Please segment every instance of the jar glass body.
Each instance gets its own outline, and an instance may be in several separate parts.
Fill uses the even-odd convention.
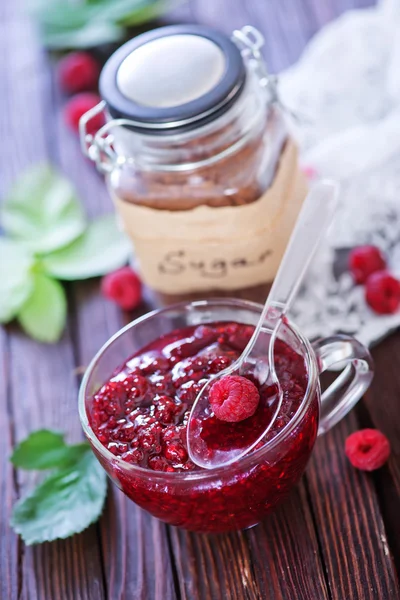
[[[134,132],[123,126],[118,126],[113,130],[114,148],[119,158],[107,181],[112,194],[126,202],[159,210],[184,211],[203,205],[212,207],[233,206],[243,205],[258,199],[272,182],[279,156],[287,135],[281,112],[270,105],[255,73],[249,71],[245,87],[240,97],[228,111],[210,123],[183,133],[167,134],[146,134]]]
[[[157,92],[157,81],[152,80],[153,100],[157,98],[157,110],[146,113],[147,105],[140,106],[131,98],[115,88],[115,69],[121,57],[116,52],[105,67],[104,101],[81,119],[81,140],[84,151],[107,176],[108,186],[124,229],[132,240],[135,260],[144,282],[159,294],[164,304],[193,298],[235,293],[241,297],[254,299],[265,294],[276,273],[307,190],[305,178],[298,168],[296,145],[289,135],[277,96],[275,80],[268,73],[261,56],[262,37],[254,28],[246,27],[232,35],[232,41],[218,39],[230,56],[226,73],[236,77],[236,87],[228,86],[221,97],[216,86],[211,100],[202,109],[188,116],[184,109],[191,103],[173,104],[174,111],[160,115],[157,111],[164,99]],[[88,122],[104,109],[107,122],[93,137],[89,132]],[[138,108],[145,110],[146,116],[135,117]],[[115,109],[115,97],[122,105]],[[200,97],[205,101],[207,93]]]
[[[277,270],[306,192],[305,180],[298,169],[296,147],[287,135],[286,127],[280,110],[268,102],[266,93],[255,74],[251,72],[241,97],[225,114],[207,125],[179,135],[143,135],[118,125],[113,134],[113,144],[119,158],[108,177],[109,189],[124,228],[133,242],[136,262],[145,283],[158,292],[162,304],[235,291],[245,298],[254,299],[265,293]]]

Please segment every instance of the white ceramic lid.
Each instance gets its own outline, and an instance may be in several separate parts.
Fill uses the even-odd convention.
[[[133,129],[148,129],[155,133],[192,128],[211,120],[229,108],[243,89],[246,73],[241,53],[234,43],[226,36],[208,28],[194,25],[161,28],[137,37],[124,45],[113,54],[103,69],[100,80],[100,92],[108,107],[109,113],[115,118],[131,119]]]

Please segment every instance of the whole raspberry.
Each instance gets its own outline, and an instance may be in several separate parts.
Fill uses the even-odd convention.
[[[388,440],[385,435],[378,430],[374,429],[363,429],[352,434],[346,439],[345,446],[345,451],[346,455],[353,466],[359,469],[367,471],[372,471],[381,467],[385,464],[389,457],[390,453],[390,445]]]
[[[356,283],[361,284],[365,283],[370,275],[375,272],[380,271],[386,268],[386,261],[380,249],[372,245],[367,245],[354,248],[350,253],[349,258],[349,268]]]
[[[396,312],[400,305],[400,281],[385,271],[374,273],[368,278],[365,289],[365,297],[368,304],[376,313],[383,314],[391,314]]]
[[[58,77],[62,90],[69,94],[74,94],[78,92],[93,90],[97,87],[100,72],[100,68],[96,60],[89,54],[85,52],[72,52],[61,59],[58,64]]]
[[[100,96],[97,94],[89,92],[84,92],[72,97],[66,104],[64,108],[64,119],[68,126],[74,131],[79,132],[79,122],[81,117],[89,110],[95,107],[101,100]],[[89,121],[87,126],[88,132],[93,134],[104,125],[105,122],[103,113],[99,113]]]
[[[105,297],[117,303],[122,308],[125,310],[133,310],[139,305],[142,299],[142,284],[136,273],[129,267],[124,267],[104,276],[101,283],[101,291]]]
[[[260,398],[259,392],[253,382],[246,378],[241,376],[225,376],[218,380],[213,384],[209,393],[209,401],[212,409],[216,417],[222,421],[233,422],[238,422],[252,416],[256,411]]]

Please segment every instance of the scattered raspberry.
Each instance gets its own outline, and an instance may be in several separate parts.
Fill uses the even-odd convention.
[[[117,303],[122,308],[126,310],[133,310],[139,305],[142,299],[142,284],[139,278],[133,270],[129,267],[124,267],[114,272],[110,273],[103,277],[101,285],[102,292],[105,297]]]
[[[247,378],[240,376],[224,376],[212,385],[209,395],[209,399],[211,407],[216,417],[222,421],[233,422],[238,422],[252,416],[256,411],[260,398],[259,393],[255,385]]]
[[[388,440],[384,434],[375,429],[364,429],[351,434],[347,439],[345,445],[345,451],[346,455],[353,466],[359,469],[367,471],[372,471],[381,467],[385,464],[389,457],[390,453],[390,445]]]
[[[400,281],[385,271],[379,271],[381,272],[374,273],[368,278],[365,289],[365,295],[366,301],[375,312],[381,314],[391,314],[397,311],[400,305]]]
[[[386,261],[380,249],[372,245],[367,245],[354,248],[350,253],[349,258],[349,268],[356,283],[361,284],[365,283],[371,274],[386,268]]]
[[[79,92],[92,90],[97,87],[100,72],[100,68],[96,60],[89,54],[85,52],[72,52],[60,60],[58,64],[58,78],[63,91],[70,94],[74,94]]]
[[[64,119],[68,126],[74,131],[79,132],[79,122],[81,117],[89,110],[95,107],[101,100],[100,96],[97,94],[89,92],[84,92],[72,97],[66,104],[64,110]],[[88,132],[93,134],[104,125],[104,115],[100,112],[88,122]]]

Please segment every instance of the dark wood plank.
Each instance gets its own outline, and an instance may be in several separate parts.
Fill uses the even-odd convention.
[[[341,600],[345,598],[359,598],[363,600],[388,599],[400,599],[399,585],[388,540],[388,536],[381,514],[373,476],[354,469],[347,460],[343,450],[346,437],[353,431],[361,427],[353,411],[346,419],[318,441],[307,472],[307,480],[321,548],[325,563],[329,586],[333,600]]]
[[[281,598],[287,600],[300,598],[310,600],[326,598],[330,598],[329,590],[327,589],[322,559],[320,555],[315,527],[303,478],[303,480],[282,507],[262,524],[246,533],[250,545],[252,559],[254,563],[255,573],[262,592],[261,597]]]
[[[77,388],[75,383],[72,347],[68,332],[56,346],[40,345],[15,329],[10,337],[10,354],[12,358],[10,369],[11,388],[10,401],[13,407],[13,417],[16,441],[21,440],[33,430],[45,427],[52,428],[66,432],[70,440],[78,440],[81,436],[80,424],[76,413]],[[49,600],[59,597],[83,600],[95,597],[104,598],[103,579],[97,533],[93,527],[82,534],[66,540],[32,547],[24,547],[21,559],[22,579],[22,597]],[[18,471],[18,490],[20,495],[32,486],[34,479],[32,475]]]
[[[192,9],[192,13],[195,21],[215,28],[223,32],[228,35],[235,29],[240,28],[247,24],[252,24],[248,22],[248,16],[246,10],[246,0],[237,0],[230,2],[225,0],[216,2],[213,0],[189,0]]]
[[[256,600],[261,598],[260,591],[254,572],[245,534],[241,532],[216,536],[190,533],[171,527],[171,536],[182,599],[204,599],[211,598],[215,599],[238,600],[245,598],[249,600]]]
[[[21,551],[21,579],[18,583],[17,540],[1,520],[0,527],[0,554],[10,557],[0,565],[0,592],[5,598],[74,599],[187,598],[260,598],[325,600],[399,598],[391,551],[398,541],[384,529],[379,501],[387,518],[394,518],[399,478],[399,468],[395,460],[376,478],[355,472],[347,463],[342,452],[344,437],[361,422],[353,415],[319,442],[305,480],[276,514],[251,531],[220,536],[201,536],[166,527],[137,508],[113,487],[100,526],[68,541]],[[22,166],[49,155],[71,176],[91,215],[112,209],[101,179],[80,157],[78,144],[59,121],[48,117],[55,111],[59,117],[62,101],[54,85],[54,99],[50,98],[47,66],[38,50],[19,1],[0,5],[0,16],[5,35],[0,37],[0,74],[10,90],[0,120],[0,131],[9,144],[1,144],[2,164],[11,165],[2,181],[5,189]],[[86,364],[104,341],[121,326],[125,317],[98,296],[98,281],[72,286],[70,328],[60,344],[51,348],[38,345],[11,328],[10,343],[12,393],[5,406],[12,406],[17,440],[36,427],[45,425],[67,429],[73,439],[79,437],[74,368]],[[307,40],[320,26],[346,8],[372,4],[367,0],[335,2],[272,0],[268,3],[257,0],[238,1],[192,0],[189,8],[196,19],[228,32],[249,22],[261,28],[267,36],[266,55],[274,71],[294,62]],[[398,336],[389,354],[384,343],[378,356],[381,372],[389,374],[382,392],[388,407],[382,417],[380,378],[366,400],[367,417],[388,434],[398,454],[398,419],[391,381],[399,382],[394,371],[400,347]],[[0,498],[2,510],[9,514],[13,493],[11,470],[2,457],[9,452],[13,431],[8,411],[2,412],[3,430],[8,432],[0,441]],[[15,39],[23,39],[25,50],[14,57]],[[0,339],[4,366],[8,369],[5,335]],[[18,477],[18,488],[29,485],[30,478]],[[376,494],[375,484],[384,483],[387,491]],[[5,378],[2,382],[4,398],[8,394],[9,386]],[[21,77],[17,80],[11,70],[11,62]],[[102,556],[106,588],[103,582]],[[174,587],[174,570],[178,588]]]
[[[309,507],[304,485],[300,484],[283,506],[261,524],[248,531],[215,536],[193,534],[175,529],[171,532],[182,599],[227,599],[232,600],[273,598],[277,600],[322,600],[330,598],[327,590],[311,513]]]
[[[363,8],[376,4],[376,0],[336,0],[332,1],[308,0],[271,0],[267,3],[263,0],[241,0],[247,12],[249,24],[253,25],[259,28],[265,36],[265,45],[264,54],[272,71],[278,72],[294,63],[299,57],[307,43],[322,26],[341,15],[345,10]]]
[[[380,512],[378,497],[372,481],[366,483],[346,462],[343,451],[344,438],[338,435],[348,425],[344,424],[318,443],[314,458],[308,470],[308,483],[317,526],[318,538],[326,566],[330,594],[336,599],[359,597],[398,597],[398,584],[391,554],[386,542],[387,536]],[[354,2],[341,6],[329,2],[330,10],[320,10],[321,3],[309,2],[304,4],[283,1],[266,3],[259,1],[244,3],[251,24],[255,25],[263,31],[266,41],[265,54],[272,70],[278,70],[294,62],[310,37],[323,23],[336,16],[345,8],[369,5],[373,2]],[[346,468],[347,477],[351,479],[354,504],[348,507],[345,503],[334,509],[338,497],[345,498],[348,493],[348,478],[336,480],[336,487],[330,488],[332,471],[326,459],[331,456]],[[227,4],[218,3],[218,17],[225,12],[224,31],[238,26],[237,11],[231,19]],[[327,522],[321,509],[330,498],[335,518]],[[302,575],[303,561],[294,560],[296,576]],[[299,515],[293,514],[291,522],[295,532],[299,519]],[[304,555],[304,543],[301,547],[300,556]],[[303,590],[305,586],[297,585],[296,590]],[[267,582],[273,581],[273,577],[266,577]],[[351,534],[343,526],[345,522]],[[292,549],[286,540],[286,548]],[[277,547],[275,536],[273,548]],[[204,3],[195,3],[201,7]],[[358,503],[363,507],[358,510]],[[373,518],[369,515],[372,510]]]
[[[169,552],[166,527],[136,506],[112,485],[110,485],[107,509],[99,524],[108,598],[118,600],[143,599],[168,600],[176,598],[173,574],[173,567]],[[119,310],[99,296],[98,291],[99,281],[94,281],[74,286],[73,300],[76,306],[76,319],[75,328],[77,361],[81,365],[86,365],[105,341],[123,325],[123,316]],[[95,194],[93,187],[90,196],[96,203],[102,192],[99,181],[98,191],[99,195]],[[64,149],[75,146],[76,140],[65,140]],[[90,169],[89,165],[83,163],[83,169]]]
[[[387,543],[388,536],[381,516],[378,495],[371,477],[357,472],[348,464],[343,451],[345,436],[360,425],[353,414],[324,438],[319,440],[307,473],[307,480],[319,539],[327,574],[330,593],[334,599],[351,598],[397,598],[399,594],[398,583],[391,553]],[[309,0],[303,4],[286,2],[270,3],[267,11],[262,2],[250,2],[246,5],[265,34],[266,42],[266,56],[273,70],[278,70],[294,62],[309,38],[326,22],[336,17],[346,8],[362,8],[375,3],[367,0],[341,3],[323,3],[313,0]],[[375,406],[375,412],[380,412],[377,403],[370,402],[368,406]],[[380,377],[374,384],[380,388]],[[383,356],[387,357],[387,351],[382,349]],[[387,528],[391,529],[391,522],[387,522]],[[396,346],[400,347],[400,337]]]
[[[98,528],[101,543],[107,593],[107,597],[114,600],[155,598],[161,600],[169,600],[175,597],[173,576],[165,526],[139,509],[111,484],[106,511]],[[99,280],[74,285],[71,300],[74,306],[73,328],[74,332],[76,360],[79,368],[86,366],[103,343],[126,322],[127,316],[122,315],[119,309],[99,296]],[[89,163],[81,159],[78,140],[66,128],[62,121],[62,106],[64,101],[55,85],[56,119],[53,130],[58,162],[74,183],[79,194],[85,204],[89,217],[112,211],[113,207],[105,187],[103,179]],[[134,319],[138,314],[129,315]]]
[[[236,28],[240,28],[247,24],[257,27],[265,36],[265,47],[263,51],[269,66],[273,72],[278,72],[294,63],[299,57],[309,40],[323,25],[339,16],[345,11],[349,9],[365,8],[376,4],[376,0],[332,0],[328,1],[312,0],[239,0],[230,1],[200,0],[190,0],[193,14],[196,20],[203,23],[217,28],[229,34]]]
[[[138,508],[111,484],[105,513],[98,528],[101,543],[107,593],[107,597],[113,600],[154,598],[160,600],[169,600],[175,597],[172,565],[169,553],[166,527]],[[72,323],[75,346],[75,355],[78,367],[86,367],[96,352],[126,321],[139,316],[139,312],[129,315],[123,315],[117,307],[103,298],[99,293],[99,280],[74,284],[70,298],[73,315]],[[103,179],[96,171],[93,165],[81,157],[78,139],[67,130],[62,120],[62,106],[65,100],[59,94],[58,88],[54,84],[55,119],[52,130],[57,162],[74,183],[90,217],[106,212],[113,212],[113,206],[105,187]],[[74,404],[76,422],[78,422],[77,408]],[[146,307],[142,307],[141,312],[145,311]]]
[[[101,522],[101,532],[103,552],[106,570],[106,578],[108,586],[108,597],[118,600],[128,600],[132,598],[144,600],[151,598],[157,600],[171,600],[177,598],[174,581],[171,559],[168,542],[166,526],[137,507],[118,490],[114,488],[109,496],[105,518]]]
[[[38,161],[50,159],[48,118],[51,92],[48,66],[26,14],[26,4],[22,0],[0,4],[1,37],[1,80],[8,93],[2,93],[0,117],[2,164],[8,167],[2,171],[1,193],[5,194],[12,180],[17,178],[23,168]],[[10,330],[9,365],[10,388],[8,392],[8,401],[12,411],[8,427],[4,426],[5,431],[14,428],[14,441],[18,442],[32,430],[42,427],[52,427],[65,431],[70,439],[80,439],[81,432],[76,410],[77,387],[73,374],[75,366],[70,336],[66,333],[60,343],[54,346],[41,345],[29,339],[13,326]],[[19,562],[15,559],[14,542],[9,551],[9,559],[13,561],[10,573],[18,567],[21,578],[19,582],[20,597],[44,600],[104,598],[103,576],[96,528],[90,528],[86,533],[65,541],[30,548],[20,545],[21,551]],[[19,495],[32,485],[33,477],[20,471],[16,480]],[[10,514],[11,504],[9,497],[6,506]],[[3,486],[7,479],[0,481]],[[10,519],[8,513],[5,523]]]
[[[10,392],[9,365],[10,354],[8,347],[8,338],[6,332],[0,329],[0,429],[2,433],[0,437],[0,558],[0,598],[14,600],[18,598],[19,587],[18,564],[18,540],[9,527],[8,523],[12,507],[16,497],[13,470],[9,462],[9,457],[12,449],[13,435],[13,427],[10,408]]]
[[[118,491],[113,490],[107,511],[101,523],[101,532],[108,593],[111,598],[129,598],[128,589],[135,598],[154,597],[150,592],[164,591],[159,598],[166,598],[173,594],[172,564],[167,561],[163,569],[155,571],[154,555],[167,557],[165,528],[146,515],[126,499]],[[216,537],[212,543],[212,553],[206,536],[198,536],[172,530],[170,534],[173,542],[175,565],[181,587],[180,594],[186,598],[240,598],[245,591],[249,598],[263,597],[263,586],[259,587],[250,564],[255,558],[245,549],[243,534]],[[75,330],[78,362],[85,366],[105,340],[122,325],[121,315],[117,309],[98,297],[98,282],[74,286],[76,313]],[[74,159],[79,150],[77,142],[65,129],[60,119],[54,132],[60,163],[74,182],[85,203],[90,214],[111,210],[112,206],[100,178],[88,164]],[[303,492],[301,502],[293,504],[289,516],[282,517],[288,529],[292,518],[297,519],[301,523],[299,539],[306,555],[310,554],[313,560],[306,560],[307,567],[298,578],[313,582],[318,590],[320,600],[327,598],[323,575],[323,567],[312,549],[316,547],[309,508]],[[279,568],[285,572],[290,569],[292,556],[296,556],[301,563],[301,548],[296,544],[287,553],[282,542],[282,538],[276,539],[278,528],[268,529],[269,544],[273,547]],[[280,591],[280,598],[312,598],[310,588],[296,590],[294,585],[288,585],[286,593],[278,583],[275,591]],[[259,572],[265,572],[265,581],[269,576],[263,560],[259,560]],[[304,514],[308,515],[306,533],[303,526]],[[149,536],[148,531],[156,527],[157,535]],[[210,572],[218,572],[219,578],[208,577]],[[62,99],[56,98],[56,102],[60,107]],[[296,516],[294,507],[301,506]],[[279,581],[280,573],[276,573],[275,580]],[[249,577],[244,584],[244,572]],[[242,25],[237,12],[238,26]],[[200,571],[199,579],[195,571]]]
[[[235,533],[225,536],[200,536],[172,529],[171,534],[182,598],[258,598],[273,597],[279,599],[323,599],[329,597],[325,584],[323,567],[318,554],[318,545],[311,514],[304,489],[302,485],[287,504],[274,516],[248,534]],[[214,2],[210,0],[192,1],[191,4],[196,20],[219,28],[227,33],[248,23],[257,24],[249,17],[248,2]],[[263,23],[269,23],[268,16],[271,10],[264,6]],[[290,532],[294,534],[286,537],[282,532]],[[264,296],[260,293],[257,300],[263,300]]]
[[[376,376],[370,389],[366,395],[364,404],[365,410],[359,411],[360,421],[364,427],[376,427],[386,434],[391,444],[392,454],[388,463],[388,467],[377,472],[374,479],[384,518],[391,525],[387,529],[387,536],[398,570],[400,569],[400,516],[398,508],[400,504],[400,423],[399,414],[400,380],[399,362],[400,356],[400,333],[395,333],[373,350]]]

